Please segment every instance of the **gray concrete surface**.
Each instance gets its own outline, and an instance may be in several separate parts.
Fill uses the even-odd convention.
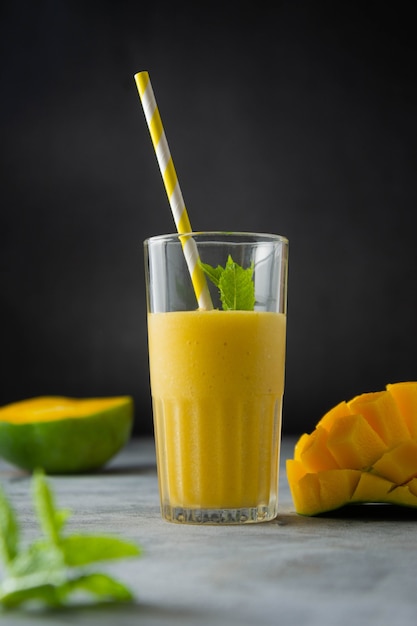
[[[44,613],[12,612],[0,614],[0,623],[9,626],[62,626],[75,623],[80,626],[177,625],[209,626],[213,625],[346,626],[415,626],[417,619],[417,512],[378,505],[358,507],[321,518],[303,518],[294,512],[284,470],[280,479],[280,512],[276,521],[266,524],[239,526],[185,526],[168,523],[160,518],[153,440],[132,441],[100,474],[50,478],[60,506],[72,508],[73,514],[69,527],[71,531],[111,533],[137,541],[145,549],[142,558],[117,562],[105,567],[113,574],[131,585],[136,595],[136,601],[132,605],[83,607]],[[0,479],[20,517],[27,540],[33,539],[37,532],[30,495],[30,480],[28,475],[3,462],[0,466]],[[292,454],[293,440],[284,440],[282,462]]]

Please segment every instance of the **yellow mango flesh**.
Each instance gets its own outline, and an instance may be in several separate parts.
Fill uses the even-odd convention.
[[[310,435],[306,433],[304,433],[297,442],[294,449],[294,459],[296,460],[300,460],[302,452],[308,443],[309,441]]]
[[[412,478],[407,484],[407,486],[411,493],[412,494],[417,497],[417,478]]]
[[[329,470],[318,474],[320,489],[320,496],[322,504],[330,508],[327,510],[332,510],[337,509],[344,505],[351,497],[360,479],[360,471],[347,469],[343,470]]]
[[[380,392],[366,393],[356,397],[347,403],[351,412],[363,415],[373,429],[387,445],[393,445],[402,441],[410,437],[410,434],[393,396],[386,390]]]
[[[304,447],[300,452],[300,459],[306,470],[314,472],[338,468],[338,465],[327,446],[328,432],[319,426],[315,430],[304,443]]]
[[[321,513],[322,509],[322,505],[320,495],[320,487],[317,473],[306,473],[302,465],[297,461],[289,459],[286,466],[288,480],[292,486],[291,488],[293,500],[296,510],[299,514],[306,515],[315,515]]]
[[[417,476],[417,441],[409,440],[401,443],[395,447],[385,452],[373,465],[372,471],[378,475],[387,479],[398,485],[405,483]]]
[[[318,515],[352,503],[380,502],[417,508],[417,382],[387,384],[387,389],[379,392],[361,394],[348,402],[342,401],[323,416],[312,433],[302,435],[295,446],[294,459],[287,460],[287,476],[296,512],[303,515]]]
[[[381,477],[368,473],[363,472],[356,488],[352,495],[351,500],[352,503],[362,503],[377,502],[397,505],[402,506],[417,507],[417,497],[407,485],[403,486],[399,486]]]
[[[306,515],[310,516],[319,514],[325,511],[337,509],[344,505],[351,497],[355,490],[361,476],[361,472],[356,470],[339,470],[335,469],[322,471],[315,473],[305,473],[301,463],[294,460],[287,460],[287,476],[289,481],[292,486],[292,494],[295,507],[297,512],[302,515]]]
[[[42,396],[18,402],[9,404],[4,407],[0,408],[0,421],[4,421],[15,424],[19,424],[51,421],[71,418],[69,419],[85,418],[91,415],[114,408],[126,401],[126,398],[115,397],[111,398],[90,398],[82,399],[57,396]]]
[[[339,418],[349,414],[350,412],[347,402],[343,401],[331,409],[321,418],[316,427],[320,426],[329,432],[334,424]]]
[[[382,455],[386,448],[384,442],[369,424],[367,420],[361,415],[350,414],[340,417],[333,425],[329,433],[327,441],[327,445],[333,456],[337,461],[340,468],[355,469],[362,469],[367,468],[377,459]]]
[[[393,397],[403,418],[412,438],[416,440],[417,438],[417,421],[416,417],[417,413],[417,382],[399,382],[401,383],[389,384],[387,385],[387,389]]]

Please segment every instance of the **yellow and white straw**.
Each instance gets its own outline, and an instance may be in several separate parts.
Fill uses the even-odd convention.
[[[166,191],[177,230],[179,234],[191,233],[192,229],[166,137],[150,80],[148,72],[144,71],[134,75],[142,105]],[[199,308],[206,309],[212,309],[213,307],[205,276],[198,263],[199,257],[195,240],[190,236],[180,238]]]

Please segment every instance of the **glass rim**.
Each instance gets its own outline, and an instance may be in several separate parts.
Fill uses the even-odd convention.
[[[227,242],[229,238],[235,237],[241,240],[241,243],[251,244],[260,243],[280,243],[288,245],[289,241],[287,237],[278,234],[247,231],[189,231],[191,232],[179,233],[178,232],[151,236],[144,240],[144,245],[148,245],[151,243],[166,242],[178,240],[182,237],[191,237],[200,240],[204,238],[207,242],[216,243],[220,243]],[[233,243],[240,243],[234,240]]]

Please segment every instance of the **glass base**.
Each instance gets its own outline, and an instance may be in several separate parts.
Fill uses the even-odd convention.
[[[269,507],[265,506],[230,509],[207,509],[175,507],[168,505],[162,505],[161,509],[162,517],[166,520],[174,523],[183,524],[202,524],[225,525],[253,523],[267,522],[273,520],[277,515],[276,507]]]

